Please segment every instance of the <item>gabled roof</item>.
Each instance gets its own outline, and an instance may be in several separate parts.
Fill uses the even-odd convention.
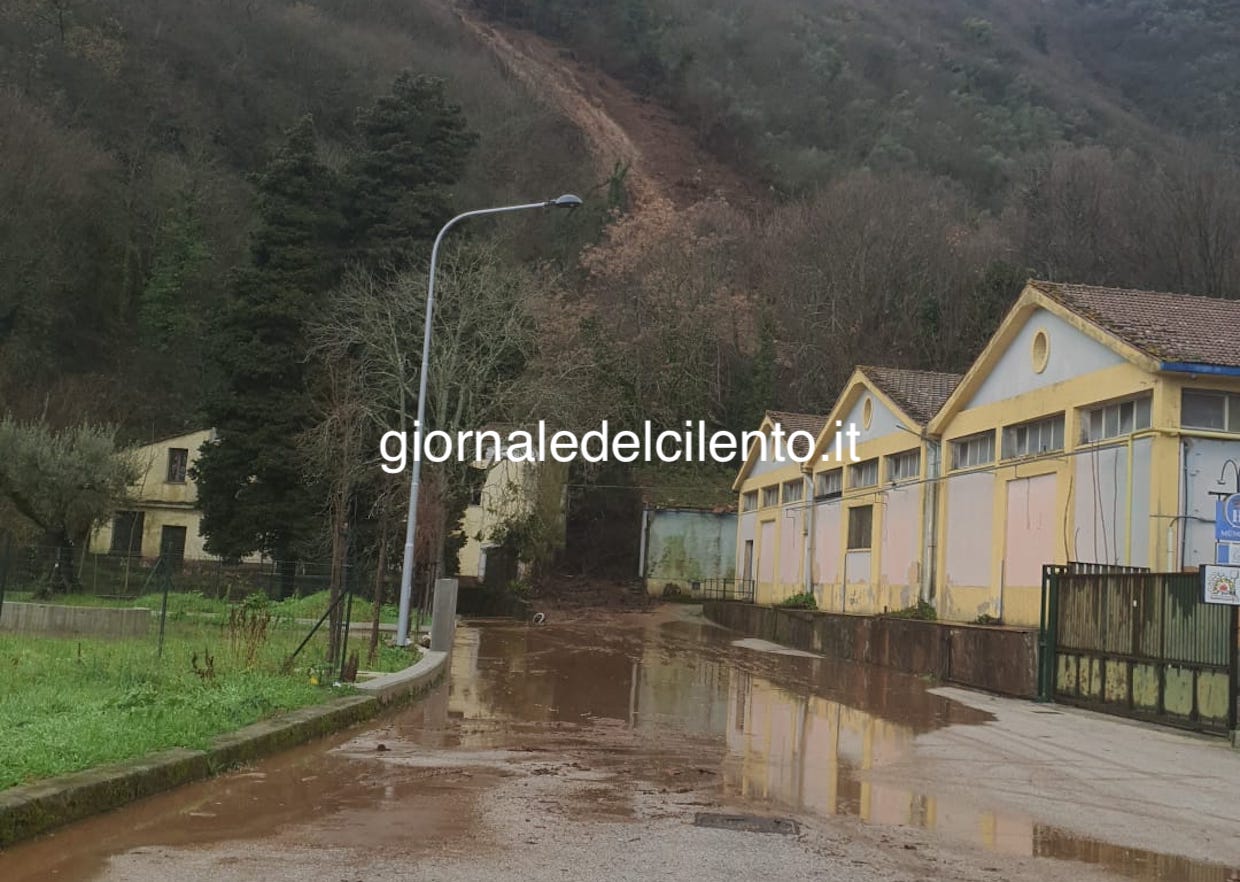
[[[895,404],[917,423],[925,424],[935,415],[963,379],[963,375],[957,374],[877,366],[862,365],[857,368]]]
[[[776,425],[780,426],[785,437],[796,431],[806,431],[811,438],[817,439],[826,423],[823,416],[803,413],[767,410],[758,431],[769,434]],[[745,452],[745,459],[733,484],[733,489],[738,490],[756,464],[758,451],[761,445],[754,443],[749,450]],[[810,448],[803,438],[799,437],[792,442],[792,453],[797,456],[804,457],[808,456]],[[785,465],[796,462],[792,458]]]
[[[1030,280],[1029,284],[1047,296],[1142,352],[1163,362],[1240,367],[1240,350],[1225,343],[1225,330],[1240,326],[1240,301],[1191,295]]]
[[[780,425],[786,437],[794,432],[801,431],[808,433],[810,437],[816,439],[825,425],[826,420],[825,416],[802,413],[768,410],[765,414],[766,418],[774,425]],[[797,455],[804,456],[808,451],[809,445],[799,436],[792,445],[793,452]]]

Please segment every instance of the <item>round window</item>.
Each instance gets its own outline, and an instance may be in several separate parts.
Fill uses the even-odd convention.
[[[1044,330],[1039,329],[1036,333],[1033,339],[1031,353],[1033,370],[1037,373],[1042,373],[1048,364],[1049,356],[1049,338]]]
[[[863,404],[862,419],[864,428],[869,429],[872,421],[873,413],[873,406],[871,397],[867,397]]]

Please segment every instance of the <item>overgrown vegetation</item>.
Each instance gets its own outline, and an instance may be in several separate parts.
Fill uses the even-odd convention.
[[[807,592],[803,592],[786,597],[776,605],[782,608],[794,609],[817,610],[817,604],[815,596],[811,593]]]
[[[915,604],[905,608],[887,613],[889,617],[929,621],[937,621],[937,611],[931,603],[919,598]]]
[[[186,620],[169,624],[162,657],[157,657],[155,638],[119,640],[0,634],[0,663],[6,671],[0,685],[0,788],[174,747],[204,748],[213,736],[245,726],[273,714],[321,701],[340,692],[330,686],[337,672],[320,670],[325,641],[316,638],[289,672],[282,671],[283,662],[305,635],[307,627],[264,618],[262,609],[241,607],[244,621],[222,625]],[[379,670],[395,670],[413,663],[408,651],[385,649],[378,660]],[[311,683],[316,670],[323,685]]]

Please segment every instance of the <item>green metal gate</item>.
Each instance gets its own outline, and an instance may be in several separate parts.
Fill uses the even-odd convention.
[[[1154,573],[1132,569],[1071,564],[1044,567],[1039,669],[1039,698],[1077,704],[1097,710],[1224,734],[1236,727],[1238,607],[1205,603],[1199,573]]]

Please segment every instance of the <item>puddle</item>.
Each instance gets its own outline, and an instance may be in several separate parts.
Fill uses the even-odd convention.
[[[908,759],[917,735],[945,726],[983,724],[990,716],[928,692],[925,680],[886,670],[769,650],[761,641],[735,641],[735,635],[674,609],[646,616],[582,613],[579,619],[540,626],[493,624],[461,628],[453,654],[451,682],[416,707],[358,730],[282,754],[246,770],[161,795],[0,853],[0,877],[9,882],[57,879],[84,882],[100,875],[111,855],[154,846],[194,848],[222,842],[251,841],[381,849],[459,849],[469,846],[477,802],[494,782],[513,773],[568,775],[580,783],[581,810],[622,817],[629,811],[616,782],[648,781],[681,793],[709,785],[727,802],[756,805],[771,815],[853,815],[873,824],[917,826],[1007,855],[1056,857],[1100,865],[1134,879],[1235,882],[1224,867],[1082,839],[1011,812],[985,811],[869,778],[869,773]]]

